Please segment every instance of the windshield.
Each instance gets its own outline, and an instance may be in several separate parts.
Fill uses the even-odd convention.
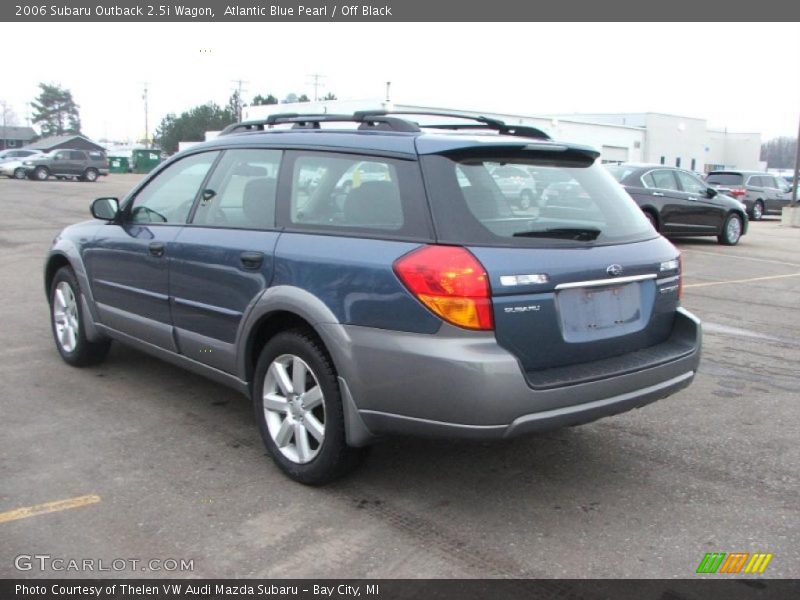
[[[431,203],[441,241],[462,244],[530,246],[613,244],[651,239],[656,234],[638,206],[605,169],[584,156],[547,156],[532,152],[518,152],[512,156],[428,156],[423,161],[426,177],[431,185]],[[509,172],[516,173],[513,185],[508,182]]]

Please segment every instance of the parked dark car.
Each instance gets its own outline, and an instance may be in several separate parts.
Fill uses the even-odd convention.
[[[791,202],[791,186],[779,177],[763,172],[727,170],[710,171],[706,178],[706,183],[719,191],[740,201],[744,204],[750,217],[754,220],[760,220],[765,214],[778,213]]]
[[[664,165],[640,164],[624,164],[605,167],[619,181],[639,206],[657,231],[668,237],[691,236],[716,236],[720,244],[735,245],[747,231],[748,219],[745,207],[742,203],[713,189],[691,172]]]
[[[99,176],[108,175],[109,169],[108,161],[104,152],[69,149],[59,149],[25,159],[22,164],[29,178],[41,181],[47,180],[51,175],[60,178],[75,178],[81,181],[95,182]]]
[[[305,483],[322,483],[345,473],[357,463],[363,447],[390,433],[489,440],[571,426],[646,405],[690,385],[699,363],[701,339],[700,322],[680,306],[682,279],[679,251],[655,231],[633,201],[596,161],[599,152],[581,145],[553,143],[545,134],[487,119],[468,136],[420,126],[403,116],[379,112],[341,116],[273,116],[265,121],[233,125],[214,140],[193,147],[159,166],[122,200],[101,197],[91,205],[94,219],[62,230],[47,255],[44,280],[56,348],[67,363],[81,367],[102,361],[114,339],[221,382],[250,397],[267,451],[288,476]],[[584,204],[545,207],[536,215],[511,212],[490,168],[497,163],[559,172],[558,181],[574,181]],[[385,174],[381,179],[354,181],[343,199],[340,183],[356,165],[368,162]]]

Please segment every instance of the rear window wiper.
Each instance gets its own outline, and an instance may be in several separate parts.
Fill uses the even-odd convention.
[[[537,230],[517,232],[512,235],[515,237],[539,237],[569,239],[579,241],[591,241],[597,239],[601,232],[599,229],[587,228],[550,228],[552,229]]]

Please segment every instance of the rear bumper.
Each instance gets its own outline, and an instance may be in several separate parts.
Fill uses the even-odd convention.
[[[670,395],[691,384],[699,364],[701,349],[701,329],[699,319],[679,308],[671,340],[635,357],[631,355],[575,367],[575,378],[570,378],[570,368],[564,368],[545,386],[534,387],[535,381],[522,371],[515,357],[498,345],[492,334],[469,332],[445,325],[438,335],[422,335],[349,326],[323,326],[343,328],[347,343],[333,345],[334,360],[349,389],[360,419],[370,434],[376,436],[395,433],[439,437],[478,439],[504,438],[526,433],[546,431],[588,422],[645,405]],[[334,333],[329,329],[324,337],[329,337]]]

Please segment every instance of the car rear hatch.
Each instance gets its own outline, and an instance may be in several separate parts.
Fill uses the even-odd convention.
[[[552,150],[534,145],[528,148],[478,148],[423,157],[423,168],[440,243],[464,246],[480,263],[487,276],[497,342],[516,356],[531,385],[545,387],[600,377],[660,360],[658,354],[665,360],[690,350],[670,344],[679,296],[680,281],[678,251],[654,231],[638,207],[605,170],[594,164],[597,153],[564,147]],[[513,208],[492,180],[491,169],[498,163],[529,169],[532,174],[549,172],[542,188],[558,186],[559,194],[543,194],[538,204],[527,210]]]
[[[740,201],[746,195],[747,191],[744,185],[744,178],[743,174],[735,172],[711,172],[706,179],[706,183],[713,188]]]

